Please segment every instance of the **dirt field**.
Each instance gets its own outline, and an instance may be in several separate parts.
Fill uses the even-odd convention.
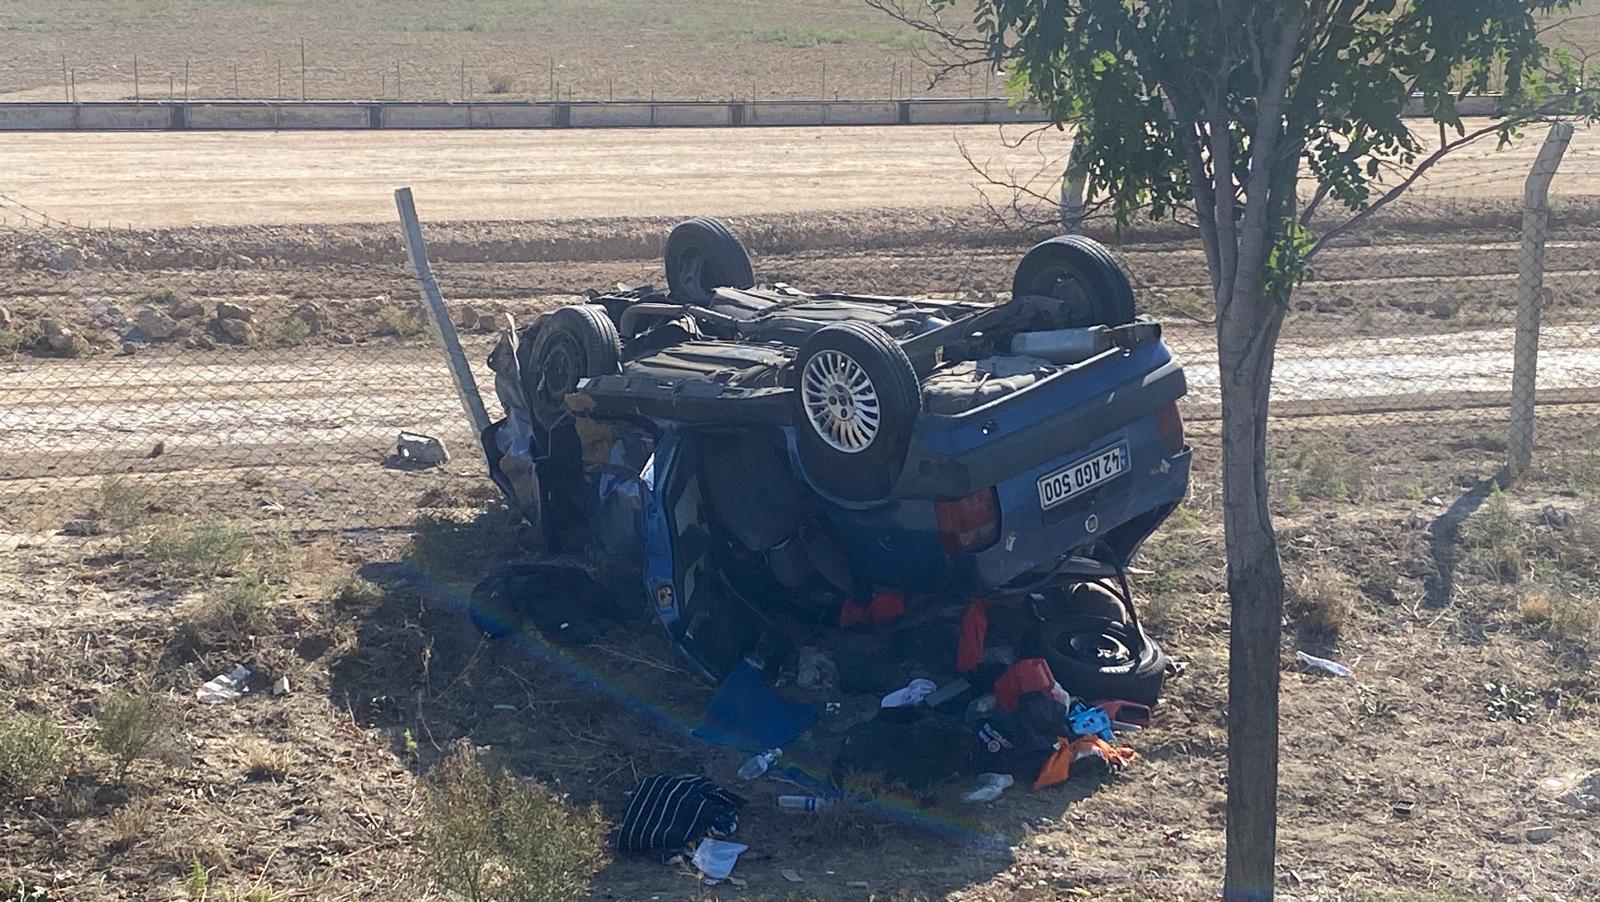
[[[1034,187],[1048,195],[1050,179],[1058,177],[1069,141],[1062,134],[1021,127],[966,127],[674,130],[591,130],[567,132],[188,133],[0,134],[0,156],[7,164],[0,192],[74,224],[137,228],[305,223],[393,222],[392,189],[405,184],[414,188],[421,214],[429,221],[760,214],[870,207],[919,208],[958,207],[979,201],[981,178],[961,155],[962,146],[995,177],[1038,180]],[[1428,177],[1420,196],[1474,198],[1518,196],[1545,132],[1535,127],[1509,149],[1497,149],[1492,139],[1461,151]],[[1580,130],[1553,190],[1555,197],[1600,194],[1600,132]],[[1001,206],[1009,199],[1004,191],[988,188],[990,198]]]

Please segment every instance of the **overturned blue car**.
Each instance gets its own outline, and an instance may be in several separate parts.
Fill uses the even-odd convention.
[[[896,652],[947,657],[944,670],[968,669],[984,657],[1041,657],[1074,695],[1154,703],[1168,662],[1139,624],[1127,578],[1132,558],[1186,494],[1191,463],[1178,403],[1186,392],[1185,375],[1154,322],[1136,316],[1128,276],[1103,246],[1079,236],[1050,239],[1021,257],[1009,300],[1000,303],[800,290],[784,284],[760,286],[747,251],[723,222],[694,218],[675,227],[666,244],[666,290],[645,286],[598,293],[503,334],[490,360],[505,416],[482,436],[492,476],[514,508],[542,531],[550,551],[590,554],[612,572],[631,573],[654,617],[699,672],[717,680],[742,660],[791,661],[798,650],[847,638],[834,654],[841,677],[889,666]],[[895,686],[902,673],[886,673],[876,682]]]

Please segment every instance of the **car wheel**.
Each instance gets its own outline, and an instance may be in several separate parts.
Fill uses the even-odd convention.
[[[1154,641],[1130,625],[1100,618],[1065,613],[1053,616],[1034,628],[1024,640],[1024,653],[1045,659],[1058,683],[1075,697],[1092,701],[1112,699],[1154,705],[1161,694],[1167,662],[1165,655]]]
[[[551,314],[541,323],[529,355],[532,366],[525,375],[524,393],[534,420],[547,429],[552,428],[566,412],[566,398],[583,378],[620,372],[621,348],[617,330],[602,306],[577,305],[560,309]]]
[[[920,385],[911,363],[899,345],[880,329],[857,321],[829,325],[813,333],[802,345],[794,363],[793,407],[798,449],[807,475],[819,488],[846,501],[863,502],[885,498],[900,473],[913,427],[921,409]]]
[[[666,272],[670,295],[678,300],[700,303],[710,300],[716,288],[748,289],[754,287],[755,279],[750,258],[742,243],[726,224],[716,219],[702,217],[685,221],[676,226],[669,235],[665,249]]]
[[[1127,274],[1104,245],[1087,238],[1074,235],[1052,238],[1035,246],[1023,258],[1014,274],[1013,297],[1039,296],[1064,302],[1068,320],[1066,327],[1085,327],[1097,325],[1117,326],[1132,322],[1135,317],[1134,295]]]

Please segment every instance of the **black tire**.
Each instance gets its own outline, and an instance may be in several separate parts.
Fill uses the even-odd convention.
[[[1106,247],[1091,239],[1073,235],[1052,238],[1035,246],[1024,256],[1015,273],[1012,287],[1013,297],[1042,296],[1064,301],[1069,315],[1065,327],[1116,326],[1132,322],[1135,317],[1135,300],[1128,276]]]
[[[755,286],[755,280],[751,260],[743,244],[725,223],[713,218],[700,217],[685,221],[676,226],[669,235],[665,248],[666,273],[670,296],[682,301],[702,303],[709,301],[715,288],[749,289]]]
[[[861,322],[842,322],[821,328],[804,341],[794,361],[793,417],[801,463],[812,482],[826,492],[849,502],[867,502],[885,498],[900,474],[913,428],[921,411],[921,388],[912,364],[901,347],[882,330]],[[855,393],[845,391],[846,382],[829,381],[835,376],[858,387]]]
[[[541,323],[529,354],[530,366],[524,374],[524,393],[534,420],[546,429],[553,428],[567,412],[565,398],[583,378],[620,372],[621,346],[616,328],[603,307],[596,305],[576,305],[557,310]]]
[[[1153,706],[1160,697],[1168,659],[1156,643],[1130,625],[1099,618],[1063,613],[1051,617],[1030,631],[1023,645],[1025,655],[1045,659],[1058,683],[1072,695],[1089,701],[1125,700]]]

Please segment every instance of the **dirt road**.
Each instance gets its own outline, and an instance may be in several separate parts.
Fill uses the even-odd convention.
[[[0,158],[6,161],[0,192],[68,222],[142,227],[391,221],[393,187],[413,186],[423,218],[433,221],[702,214],[729,215],[878,207],[947,207],[978,202],[980,180],[961,154],[961,144],[996,174],[1041,179],[1035,186],[1046,193],[1066,151],[1067,139],[1054,131],[1026,141],[1026,127],[934,127],[571,131],[555,132],[117,133],[0,135]],[[1516,146],[1497,152],[1492,139],[1466,149],[1436,169],[1419,194],[1476,197],[1518,195],[1543,133],[1531,129]],[[1557,194],[1600,194],[1600,133],[1586,129],[1578,134],[1554,189]]]

